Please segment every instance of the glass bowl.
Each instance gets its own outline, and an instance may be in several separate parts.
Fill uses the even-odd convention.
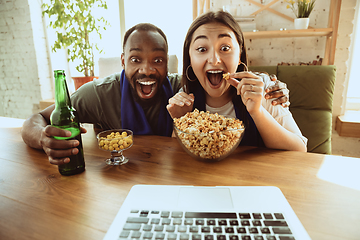
[[[126,129],[115,129],[103,131],[97,134],[98,145],[101,150],[107,151],[111,153],[111,157],[105,160],[106,164],[111,165],[120,165],[124,164],[128,162],[128,158],[125,157],[122,152],[130,148],[133,144],[133,131]]]
[[[174,120],[174,129],[175,135],[178,141],[183,148],[189,155],[198,160],[205,161],[211,161],[209,162],[219,161],[225,158],[233,152],[237,147],[241,141],[243,137],[245,128],[241,122],[242,121],[236,120],[241,123],[236,125],[238,127],[229,127],[221,130],[217,129],[213,130],[204,126],[204,124],[200,124],[195,121],[187,127],[182,126],[182,130],[179,129],[175,119]],[[230,120],[222,115],[222,119]],[[189,121],[187,118],[185,126]],[[235,120],[233,117],[231,121]]]

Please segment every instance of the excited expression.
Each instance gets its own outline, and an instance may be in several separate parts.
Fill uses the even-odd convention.
[[[223,77],[223,74],[228,72],[235,73],[240,60],[240,53],[241,53],[239,44],[233,31],[224,25],[219,23],[209,23],[203,25],[196,29],[192,37],[189,52],[191,65],[196,76],[202,86],[206,92],[208,96],[214,99],[216,98],[221,107],[221,102],[227,102],[228,92],[230,85]]]
[[[140,100],[144,101],[151,100],[158,92],[166,78],[167,74],[167,46],[165,40],[159,33],[152,31],[141,31],[135,30],[129,37],[124,48],[124,52],[121,56],[122,67],[124,68],[126,76]]]

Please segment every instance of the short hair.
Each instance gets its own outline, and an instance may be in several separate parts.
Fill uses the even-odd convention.
[[[123,47],[123,51],[125,50],[125,46],[128,39],[131,34],[132,33],[136,30],[141,31],[150,31],[157,32],[162,36],[165,41],[166,47],[166,51],[168,51],[168,44],[166,36],[162,30],[156,26],[152,24],[148,23],[140,23],[136,25],[127,30],[124,36]]]

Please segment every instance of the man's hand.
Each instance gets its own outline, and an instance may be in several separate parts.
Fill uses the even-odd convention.
[[[77,154],[79,150],[76,148],[80,143],[76,140],[58,140],[53,138],[54,136],[69,137],[71,136],[71,132],[66,130],[59,129],[50,125],[43,128],[40,138],[40,142],[45,152],[48,156],[50,164],[59,165],[71,162],[68,156]],[[81,132],[84,133],[86,132],[86,128],[81,128]]]
[[[277,79],[276,75],[272,74],[271,76],[270,74],[270,79],[275,82],[275,85],[271,86],[266,89],[265,90],[265,99],[269,99],[276,98],[272,101],[272,105],[276,105],[280,104],[284,107],[289,107],[290,104],[289,99],[289,91],[287,88],[286,84],[278,80]]]

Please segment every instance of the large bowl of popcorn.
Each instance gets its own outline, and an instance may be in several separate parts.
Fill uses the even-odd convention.
[[[216,113],[212,114],[208,112],[198,111],[196,108],[193,112],[189,112],[181,118],[174,118],[174,130],[176,137],[183,148],[187,153],[198,160],[207,161],[219,161],[225,158],[234,151],[241,141],[243,137],[245,128],[242,122],[237,119],[223,116]]]
[[[124,157],[122,152],[125,150],[130,148],[133,144],[133,131],[126,129],[112,129],[114,130],[109,130],[101,132],[97,134],[98,145],[100,149],[107,151],[111,153],[111,157],[105,160],[106,164],[111,165],[120,165],[124,164],[128,162],[128,158]]]

